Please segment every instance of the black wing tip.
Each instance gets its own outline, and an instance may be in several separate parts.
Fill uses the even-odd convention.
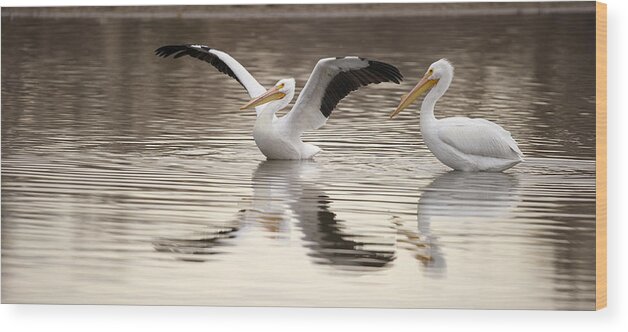
[[[398,68],[388,63],[376,60],[373,60],[357,56],[336,56],[335,58],[336,60],[348,58],[353,57],[358,59],[362,61],[366,61],[368,64],[367,68],[372,70],[378,75],[380,79],[385,79],[380,82],[370,82],[370,83],[393,82],[399,85],[403,80],[403,76]]]
[[[179,45],[165,45],[155,50],[156,55],[165,58],[171,55],[176,59],[187,55],[194,58],[207,62],[221,72],[233,78],[244,87],[244,85],[230,67],[216,54],[211,52],[213,50],[217,50],[201,44],[183,44]]]
[[[175,53],[184,49],[184,45],[166,45],[158,48],[154,51],[157,56],[163,57],[167,57]]]
[[[187,51],[199,51],[199,48],[206,52],[208,52],[213,49],[203,44],[180,44],[176,45],[168,45],[162,46],[158,48],[154,51],[155,55],[165,58],[176,53],[175,58],[187,54],[186,50]]]
[[[393,65],[383,62],[375,60],[367,60],[369,64],[369,68],[371,68],[376,71],[383,76],[386,80],[386,82],[393,82],[399,85],[403,80],[403,76],[397,67]]]
[[[362,61],[366,61],[367,66],[357,69],[340,72],[334,77],[326,88],[321,102],[320,111],[327,118],[330,116],[333,110],[341,100],[351,92],[356,90],[364,86],[386,82],[392,82],[399,84],[403,80],[403,76],[399,70],[394,66],[384,62],[356,57]],[[336,57],[340,59],[345,57]]]

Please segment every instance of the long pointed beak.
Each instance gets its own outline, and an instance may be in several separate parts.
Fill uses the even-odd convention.
[[[402,98],[400,103],[398,107],[390,114],[390,118],[392,118],[409,106],[419,97],[425,92],[432,88],[438,81],[437,79],[429,79],[425,75],[414,88],[406,95]]]
[[[239,109],[243,110],[247,109],[265,104],[270,102],[276,100],[284,98],[287,95],[276,88],[278,87],[273,87],[263,94],[253,99]]]

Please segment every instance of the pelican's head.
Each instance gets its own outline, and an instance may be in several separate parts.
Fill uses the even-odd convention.
[[[407,95],[403,96],[398,108],[390,114],[390,118],[392,118],[409,106],[424,93],[430,90],[441,80],[446,80],[448,85],[453,76],[453,67],[449,61],[445,59],[441,59],[430,65],[430,66],[420,81]]]
[[[279,100],[281,106],[276,109],[280,109],[288,105],[292,99],[294,95],[295,91],[295,81],[292,77],[287,79],[283,79],[278,81],[273,87],[269,89],[263,94],[253,99],[243,106],[242,105],[241,109],[247,109],[255,107]]]

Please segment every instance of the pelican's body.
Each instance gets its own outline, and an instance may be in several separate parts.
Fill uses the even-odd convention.
[[[356,57],[342,57],[321,59],[315,67],[291,111],[284,116],[277,117],[276,112],[288,106],[295,93],[295,79],[283,79],[267,90],[239,63],[227,53],[201,45],[171,45],[162,47],[156,50],[156,55],[166,57],[172,55],[176,58],[186,55],[208,62],[219,70],[235,79],[245,88],[252,99],[242,109],[255,107],[257,116],[253,132],[254,139],[261,152],[269,159],[309,159],[322,150],[316,146],[301,141],[302,132],[321,128],[325,123],[338,102],[352,91],[372,83],[391,82],[400,83],[402,76],[396,67],[388,64]]]
[[[468,171],[503,171],[521,162],[523,156],[509,132],[498,125],[485,119],[475,119],[463,117],[455,117],[438,120],[434,118],[426,119],[429,115],[421,115],[421,122],[420,126],[424,141],[428,148],[442,163],[455,170]]]
[[[300,137],[295,137],[292,139],[286,134],[282,127],[283,123],[278,118],[274,117],[272,112],[263,110],[256,120],[253,132],[253,136],[257,146],[264,155],[269,159],[310,159],[320,152],[320,148],[312,144],[305,143],[301,141]]]
[[[277,110],[283,108],[283,104],[278,102],[271,102],[261,110],[256,119],[253,131],[253,136],[257,146],[264,155],[269,159],[310,159],[322,150],[313,144],[301,142],[300,134],[292,132],[290,126],[290,122],[284,117],[279,118],[274,114]],[[325,121],[324,116],[321,121]]]
[[[390,116],[393,117],[408,106],[424,92],[431,89],[422,102],[420,116],[420,128],[425,144],[438,160],[447,166],[455,170],[468,171],[503,171],[523,161],[523,155],[510,133],[495,123],[482,119],[477,119],[462,117],[456,117],[441,119],[436,119],[434,115],[434,107],[439,98],[446,92],[453,78],[453,67],[447,60],[441,59],[433,64],[420,82],[407,96],[403,98],[399,106]]]

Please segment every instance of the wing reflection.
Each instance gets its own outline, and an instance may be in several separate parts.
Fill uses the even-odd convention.
[[[481,222],[478,227],[486,227],[488,221],[508,215],[514,210],[520,200],[518,189],[518,179],[513,175],[501,173],[473,173],[452,171],[436,177],[423,191],[418,203],[417,217],[418,223],[418,234],[408,231],[404,232],[408,240],[404,241],[414,244],[410,249],[416,252],[415,256],[425,268],[425,272],[429,276],[437,278],[442,277],[446,274],[447,268],[446,259],[441,247],[444,245],[438,236],[447,232],[464,232],[473,220]]]
[[[331,198],[318,186],[319,170],[315,161],[265,161],[260,163],[253,176],[254,196],[254,202],[268,209],[274,203],[287,202],[287,206],[296,220],[297,225],[303,233],[303,240],[311,251],[309,255],[316,259],[316,263],[348,268],[373,267],[383,267],[395,259],[393,244],[380,241],[351,233],[344,221],[338,219],[336,214],[330,210]]]
[[[173,253],[177,255],[176,258],[183,261],[202,262],[208,260],[209,255],[213,255],[221,253],[219,247],[227,245],[226,239],[235,238],[236,232],[240,229],[238,225],[214,228],[205,232],[199,233],[194,233],[186,237],[172,238],[160,238],[152,242],[153,246],[156,251],[161,252]],[[242,210],[238,214],[241,215],[246,211]]]
[[[216,247],[227,244],[223,240],[235,237],[235,232],[239,229],[236,227],[232,228],[227,228],[223,230],[212,231],[205,234],[192,235],[186,238],[161,238],[154,241],[153,245],[156,251],[161,252],[167,252],[181,254],[177,258],[181,260],[188,261],[202,262],[208,260],[203,256],[221,253]]]
[[[309,256],[314,258],[317,264],[325,264],[345,269],[359,270],[383,267],[395,259],[394,242],[388,242],[377,237],[362,235],[352,232],[346,222],[337,218],[336,214],[330,210],[331,199],[321,188],[318,182],[320,171],[315,161],[262,161],[252,175],[253,194],[250,208],[239,211],[237,217],[225,226],[216,227],[201,234],[192,234],[188,237],[170,238],[160,238],[152,243],[156,251],[176,253],[179,259],[190,261],[206,261],[208,256],[222,252],[219,248],[233,242],[227,240],[235,238],[241,228],[254,225],[261,226],[267,234],[277,234],[286,233],[294,219],[296,227],[303,233],[302,239],[310,251]]]

